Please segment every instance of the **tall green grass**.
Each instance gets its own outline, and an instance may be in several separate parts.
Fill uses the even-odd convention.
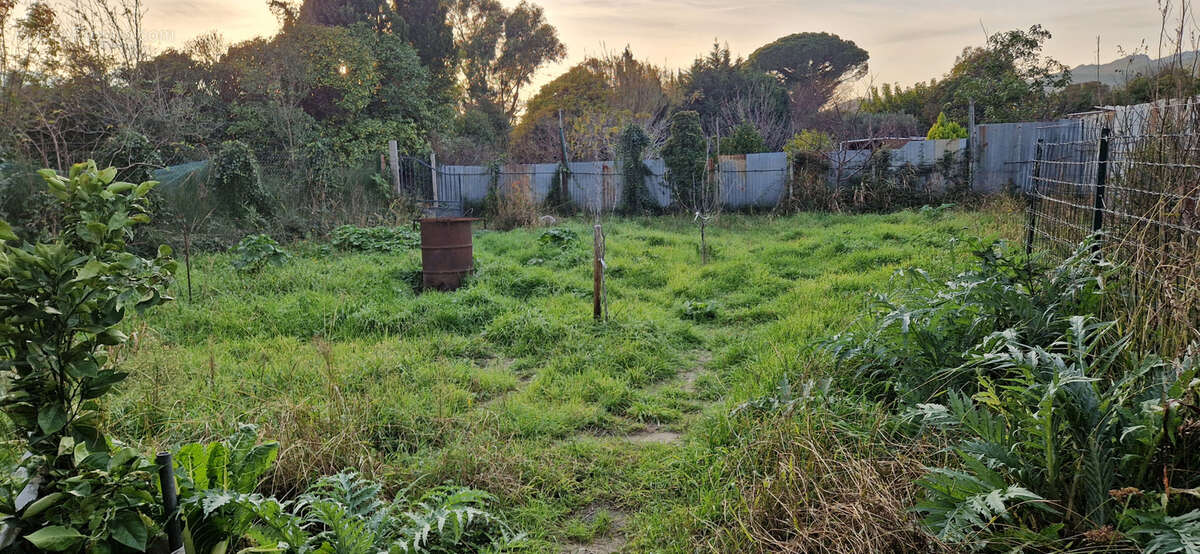
[[[458,292],[416,292],[420,253],[349,253],[322,244],[295,244],[289,264],[246,275],[231,268],[228,254],[205,255],[194,260],[194,302],[182,299],[130,324],[136,339],[122,356],[133,375],[109,409],[120,436],[143,437],[146,447],[224,436],[242,422],[281,442],[280,461],[266,486],[283,495],[304,491],[317,476],[353,468],[398,490],[414,482],[413,495],[449,481],[490,491],[515,526],[528,533],[531,550],[548,552],[606,537],[637,551],[751,551],[819,544],[870,547],[878,541],[830,543],[825,535],[799,533],[806,520],[909,529],[895,544],[924,544],[912,514],[896,507],[911,499],[910,485],[890,492],[886,511],[856,504],[860,519],[839,519],[831,512],[788,513],[783,500],[816,503],[832,494],[853,505],[855,496],[838,474],[872,491],[910,475],[933,449],[913,448],[892,465],[901,440],[884,408],[852,393],[819,401],[804,419],[732,409],[747,400],[773,394],[782,377],[833,379],[831,390],[858,391],[857,376],[833,372],[828,356],[809,347],[870,312],[868,293],[890,289],[897,268],[916,266],[954,273],[970,258],[963,241],[969,236],[1015,235],[1009,209],[873,215],[724,216],[709,230],[710,263],[700,266],[696,228],[684,217],[607,220],[609,320],[592,321],[590,244],[540,241],[542,229],[475,232],[476,273]],[[687,303],[706,303],[713,318],[687,317]],[[580,220],[564,224],[586,238],[591,223]],[[822,474],[821,459],[844,464]]]

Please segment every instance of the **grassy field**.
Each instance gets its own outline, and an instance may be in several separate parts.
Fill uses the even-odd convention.
[[[872,291],[886,289],[895,270],[912,266],[948,273],[968,260],[962,238],[1015,234],[1007,209],[852,216],[807,214],[780,218],[725,216],[711,230],[712,260],[701,267],[694,226],[686,219],[607,220],[609,320],[598,324],[591,319],[590,224],[568,221],[581,240],[561,246],[538,240],[544,229],[475,232],[476,275],[456,293],[414,293],[420,265],[419,250],[397,255],[342,253],[320,244],[294,245],[292,262],[248,276],[233,271],[225,254],[194,259],[194,300],[188,301],[182,279],[176,286],[177,301],[130,323],[132,343],[122,355],[133,376],[110,407],[117,437],[143,437],[147,448],[226,434],[239,423],[251,423],[283,445],[277,469],[265,486],[280,494],[298,491],[314,476],[352,466],[381,479],[400,495],[453,481],[497,494],[501,510],[528,535],[530,551],[749,551],[792,548],[901,549],[924,541],[907,510],[908,474],[934,451],[908,443],[882,407],[856,397],[853,380],[837,374],[810,346],[866,314]],[[825,386],[840,393],[796,416],[772,416],[735,408],[749,400],[784,401]],[[892,530],[888,537],[867,536],[872,525]]]

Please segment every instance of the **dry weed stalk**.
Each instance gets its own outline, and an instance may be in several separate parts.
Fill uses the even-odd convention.
[[[914,483],[924,472],[924,462],[935,456],[935,449],[927,445],[893,444],[880,429],[872,430],[869,437],[857,437],[837,421],[792,415],[761,423],[764,431],[746,446],[746,464],[765,464],[756,469],[742,468],[739,472],[760,477],[741,484],[741,505],[729,506],[739,537],[718,537],[707,546],[715,551],[746,547],[747,538],[758,552],[835,552],[839,553],[924,552],[948,552],[952,550],[921,529],[917,516],[910,510],[918,491]]]

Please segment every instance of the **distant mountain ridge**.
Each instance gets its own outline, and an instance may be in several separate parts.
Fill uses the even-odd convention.
[[[1171,55],[1156,59],[1151,58],[1145,54],[1135,54],[1122,57],[1103,65],[1089,64],[1080,65],[1070,70],[1073,83],[1099,82],[1114,87],[1119,87],[1139,75],[1150,75],[1156,73],[1162,68],[1177,64],[1187,68],[1193,68],[1200,51],[1190,51],[1175,55]]]

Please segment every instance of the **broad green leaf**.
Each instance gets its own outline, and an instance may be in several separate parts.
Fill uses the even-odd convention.
[[[10,516],[0,520],[0,550],[6,549],[14,543],[20,538],[20,526],[15,518]]]
[[[105,184],[110,183],[115,179],[118,170],[114,167],[109,167],[105,169],[98,172],[98,178],[100,182]]]
[[[137,551],[144,551],[149,534],[145,523],[137,512],[132,510],[125,510],[116,515],[110,525],[111,537],[118,542]]]
[[[73,460],[76,466],[80,466],[83,462],[91,453],[87,446],[87,444],[83,442],[78,442],[73,449]]]
[[[86,537],[73,528],[62,526],[49,526],[38,530],[33,533],[26,535],[25,539],[32,543],[37,548],[50,551],[63,551],[71,548]]]
[[[107,265],[97,260],[94,259],[87,262],[83,267],[78,270],[76,277],[76,281],[80,281],[90,279],[107,270]]]
[[[203,444],[191,443],[181,447],[175,457],[176,464],[180,474],[190,480],[196,489],[203,490],[211,487],[207,469],[209,452]]]
[[[89,242],[96,243],[101,243],[109,228],[103,223],[93,221],[86,224],[80,231],[80,237]]]
[[[238,491],[250,493],[255,489],[261,476],[268,470],[276,459],[279,447],[278,443],[270,442],[252,447],[241,461],[241,465],[237,469],[238,473],[235,477],[236,481],[235,486]]]
[[[33,502],[22,512],[21,517],[27,520],[36,516],[61,501],[66,495],[61,492],[55,492]]]
[[[117,182],[109,185],[106,190],[109,192],[116,194],[122,194],[129,191],[134,189],[135,185],[131,183],[123,182]]]
[[[76,445],[74,437],[64,436],[60,439],[57,451],[57,456],[65,456],[73,453]]]
[[[97,339],[100,344],[109,345],[117,345],[122,344],[128,340],[128,336],[116,329],[110,329],[98,335],[97,334]]]
[[[86,378],[93,378],[98,376],[99,367],[97,363],[90,359],[84,359],[69,364],[66,368],[67,374],[77,379]]]
[[[67,424],[67,415],[60,403],[52,403],[41,407],[38,412],[38,424],[43,433],[50,435],[62,429]]]
[[[135,198],[140,198],[144,196],[157,185],[160,183],[157,181],[146,181],[137,186],[132,196]]]
[[[218,442],[209,445],[207,456],[207,471],[210,488],[226,490],[231,488],[231,480],[229,474],[229,454],[228,450],[224,444]]]
[[[0,220],[0,242],[5,241],[14,241],[18,239],[11,227],[6,221]]]

